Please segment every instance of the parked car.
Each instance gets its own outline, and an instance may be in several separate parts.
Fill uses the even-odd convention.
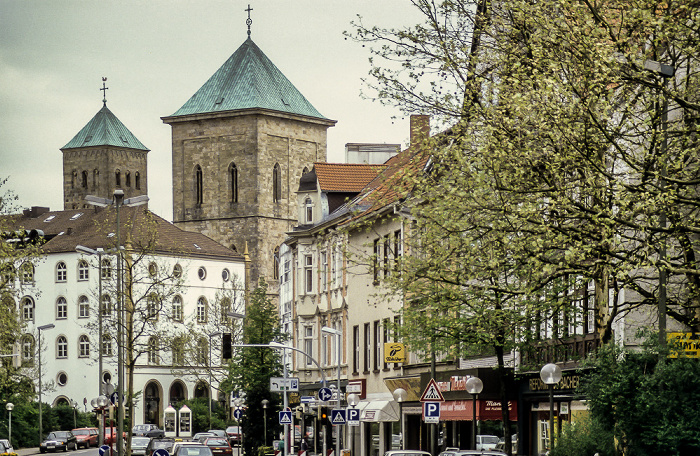
[[[40,446],[40,453],[44,453],[48,451],[56,451],[63,450],[61,451],[76,450],[77,448],[77,442],[76,438],[71,431],[54,431],[49,433]]]
[[[494,450],[460,450],[456,451],[451,451],[450,453],[457,456],[507,456],[507,454],[500,451]],[[447,453],[447,451],[439,454]]]
[[[152,456],[153,452],[158,449],[166,449],[171,455],[175,439],[173,438],[162,438],[158,439],[151,439],[146,449],[145,456]]]
[[[214,456],[231,456],[233,452],[231,447],[227,438],[223,437],[212,437],[206,438],[203,443],[211,449]]]
[[[229,426],[226,430],[229,440],[231,444],[235,443],[240,442],[241,439],[240,428],[239,426]]]
[[[213,456],[213,452],[208,446],[200,444],[195,445],[180,445],[175,447],[172,456]]]
[[[518,443],[517,434],[513,434],[511,437],[511,445],[512,455],[517,455],[517,449]],[[502,437],[502,439],[500,439],[498,444],[496,445],[495,450],[505,452],[505,441]]]
[[[151,441],[151,437],[137,436],[133,436],[131,442],[131,450],[132,455],[145,455],[148,446]]]
[[[104,439],[103,441],[105,445],[109,445],[115,443],[116,443],[116,438],[118,434],[118,429],[115,427],[105,427],[104,430]],[[123,432],[122,437],[124,439],[126,439],[126,432]]]
[[[181,447],[188,446],[193,446],[198,447],[205,446],[200,443],[196,441],[186,441],[176,440],[173,445],[172,449],[169,452],[171,456],[173,456],[179,452]]]
[[[196,442],[201,443],[207,438],[212,437],[216,437],[216,435],[212,433],[208,432],[200,432],[195,434],[192,438],[192,441]]]
[[[384,452],[384,456],[431,456],[431,453],[426,451],[416,450],[392,450]]]
[[[219,437],[226,438],[228,438],[227,434],[225,430],[208,430],[207,432],[214,434]]]
[[[154,438],[164,438],[165,434],[164,430],[158,428],[157,424],[142,424],[136,425],[132,428],[132,436],[142,436]]]
[[[477,435],[476,448],[478,450],[493,450],[499,442],[499,437],[494,435]]]
[[[76,438],[78,447],[89,448],[92,446],[98,446],[99,430],[96,428],[79,428],[71,430]]]
[[[0,453],[13,453],[15,452],[13,447],[8,439],[0,439],[0,444],[4,445],[2,446],[4,447],[0,448]]]

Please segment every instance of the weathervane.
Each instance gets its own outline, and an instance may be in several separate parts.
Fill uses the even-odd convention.
[[[98,90],[103,91],[103,103],[105,107],[106,105],[106,90],[108,90],[108,88],[106,86],[107,77],[102,77],[103,85],[104,86],[100,89]]]
[[[246,21],[247,26],[248,28],[247,33],[249,37],[251,34],[251,28],[252,20],[250,16],[250,12],[253,10],[250,6],[250,4],[249,4],[247,9],[243,11],[247,11],[248,13],[248,17]]]

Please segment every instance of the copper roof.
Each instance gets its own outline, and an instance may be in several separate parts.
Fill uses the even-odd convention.
[[[65,145],[62,149],[68,149],[95,146],[111,146],[149,151],[111,111],[104,105],[98,112],[79,132],[75,137]]]
[[[33,230],[41,230],[46,241],[42,246],[42,252],[47,253],[73,252],[78,244],[94,249],[101,248],[108,249],[116,246],[116,209],[111,207],[103,209],[92,208],[79,210],[53,211],[10,215],[0,217],[0,225],[4,231]],[[159,216],[141,207],[122,207],[120,211],[122,245],[150,253],[192,257],[197,256],[217,257],[234,261],[243,259],[239,255],[203,234],[182,230]]]
[[[336,163],[330,163],[316,162],[314,167],[320,187],[320,190],[326,192],[341,192],[356,193],[360,192],[382,171],[387,167],[383,165],[354,164]]]

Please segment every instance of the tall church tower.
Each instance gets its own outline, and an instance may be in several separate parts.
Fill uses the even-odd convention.
[[[314,162],[327,160],[327,129],[337,123],[322,116],[269,59],[251,39],[249,30],[247,39],[196,93],[175,113],[161,119],[172,127],[173,205],[173,222],[182,229],[200,232],[242,253],[247,246],[252,261],[249,282],[253,287],[262,276],[269,283],[271,294],[277,290],[277,263],[278,247],[297,222],[295,190],[302,173],[311,169]]]
[[[107,107],[105,97],[102,107],[92,119],[80,130],[78,134],[61,149],[63,156],[63,168],[64,210],[87,207],[84,196],[93,195],[108,198],[112,196],[115,189],[122,189],[126,198],[147,194],[147,155],[149,151]],[[103,91],[107,90],[103,83]]]

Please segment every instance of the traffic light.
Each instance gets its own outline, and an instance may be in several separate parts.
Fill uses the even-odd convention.
[[[225,359],[231,359],[232,357],[232,346],[231,348],[232,337],[230,333],[224,333],[222,337],[222,358]]]
[[[318,412],[318,418],[321,424],[322,425],[326,425],[330,423],[328,410],[326,407],[320,406],[319,405]]]

